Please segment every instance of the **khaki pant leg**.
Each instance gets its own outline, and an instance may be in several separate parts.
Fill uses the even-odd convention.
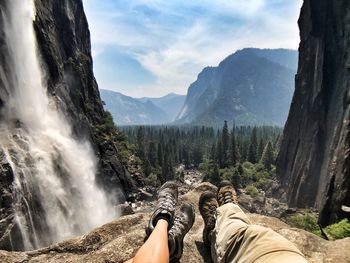
[[[251,224],[248,218],[238,205],[231,203],[222,206],[217,209],[217,217],[215,230],[212,232],[211,241],[212,257],[214,261],[218,263],[227,262],[240,262],[244,263],[257,262],[287,262],[288,256],[292,258],[293,262],[297,263],[301,262],[303,263],[307,262],[301,253],[291,242],[272,230],[261,226]],[[271,261],[275,258],[279,258],[283,257],[283,261]],[[268,260],[264,261],[264,256]]]

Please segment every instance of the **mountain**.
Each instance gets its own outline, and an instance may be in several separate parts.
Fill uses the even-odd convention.
[[[150,98],[146,97],[138,99],[141,101],[150,101],[155,105],[160,108],[165,112],[167,113],[170,122],[174,121],[177,115],[181,109],[184,104],[186,97],[185,95],[179,95],[174,93],[170,93],[160,98]]]
[[[184,102],[185,96],[179,95],[172,93],[159,98],[150,98],[146,97],[142,98],[133,98],[117,92],[101,89],[100,91],[102,99],[105,103],[106,110],[110,111],[117,125],[153,125],[169,123],[174,119],[177,113],[178,113]]]
[[[127,96],[117,92],[106,90],[100,90],[101,97],[105,104],[106,109],[111,112],[113,118],[117,125],[133,125],[162,124],[168,122],[168,114],[154,104],[154,103],[149,100],[144,101]]]
[[[185,104],[177,117],[175,123],[181,124],[188,123],[192,124],[217,125],[222,125],[224,120],[233,121],[238,125],[245,125],[266,124],[283,126],[286,120],[294,88],[294,78],[298,57],[297,51],[280,49],[261,49],[247,48],[236,52],[228,57],[220,63],[218,67],[207,67],[199,74],[197,80],[189,86]]]
[[[301,36],[299,69],[296,78],[295,91],[290,111],[283,135],[280,152],[277,161],[277,175],[281,182],[288,202],[291,207],[317,207],[320,212],[319,222],[324,225],[336,222],[345,217],[350,218],[350,214],[342,210],[342,205],[350,206],[350,94],[349,90],[350,66],[349,18],[350,2],[346,0],[333,1],[329,0],[314,1],[310,0],[305,0],[302,9],[299,21],[300,35]]]

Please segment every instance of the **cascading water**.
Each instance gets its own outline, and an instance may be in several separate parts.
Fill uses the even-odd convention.
[[[7,65],[0,65],[0,77],[9,98],[5,105],[2,115],[0,135],[0,146],[14,173],[15,219],[24,245],[24,249],[29,250],[45,246],[72,236],[81,234],[97,226],[106,222],[115,216],[115,212],[105,193],[96,186],[95,180],[96,162],[89,143],[80,141],[73,138],[71,128],[55,105],[54,101],[47,96],[42,80],[43,78],[37,54],[36,41],[33,26],[33,20],[35,16],[34,0],[12,0],[7,2],[7,9],[3,14],[4,34],[7,50]]]

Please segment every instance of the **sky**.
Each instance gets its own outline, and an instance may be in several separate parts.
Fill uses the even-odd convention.
[[[92,50],[94,65],[94,73],[100,88],[117,91],[132,97],[159,97],[172,92],[185,95],[190,84],[194,82],[203,68],[207,66],[216,66],[225,58],[239,49],[247,47],[268,48],[280,48],[297,49],[299,44],[299,30],[297,24],[301,6],[303,0],[83,0],[91,34]]]

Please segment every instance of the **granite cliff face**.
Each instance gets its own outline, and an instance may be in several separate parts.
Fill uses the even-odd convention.
[[[349,87],[350,59],[350,2],[346,0],[333,1],[329,0],[305,0],[301,12],[299,23],[301,37],[298,72],[296,78],[296,88],[289,115],[285,128],[281,148],[277,162],[277,173],[287,194],[287,198],[290,206],[307,207],[317,207],[320,211],[320,223],[327,224],[347,216],[341,209],[341,205],[350,205],[350,91]]]
[[[116,145],[108,134],[98,129],[99,126],[104,124],[104,112],[97,84],[93,74],[91,53],[90,34],[86,18],[81,0],[67,0],[63,1],[45,0],[36,0],[37,17],[34,25],[36,30],[38,44],[41,52],[43,64],[46,70],[48,87],[50,93],[59,98],[62,106],[65,110],[73,126],[75,133],[78,138],[88,137],[93,144],[96,153],[99,159],[99,168],[97,177],[105,187],[118,188],[123,191],[127,192],[132,189],[133,183],[124,166],[122,165],[120,155],[117,149]]]
[[[97,158],[97,164],[96,179],[99,185],[122,202],[135,185],[127,170],[119,152],[118,132],[105,129],[107,116],[103,109],[95,78],[93,74],[89,31],[81,0],[67,0],[63,1],[47,0],[35,0],[36,13],[34,25],[37,46],[41,64],[45,77],[44,85],[47,89],[49,100],[53,102],[51,107],[57,107],[62,111],[72,130],[74,139],[78,143],[87,140],[91,142],[93,150]],[[16,152],[0,150],[0,239],[0,248],[7,249],[23,249],[23,236],[21,237],[15,217],[14,210],[20,205],[14,202],[19,198],[15,196],[14,171],[6,155],[12,155],[17,160]],[[27,147],[26,134],[26,126],[19,120],[6,120],[6,107],[11,93],[6,82],[11,73],[12,66],[8,59],[10,46],[6,41],[6,32],[5,28],[9,23],[6,19],[10,1],[1,1],[0,6],[0,52],[1,74],[0,88],[1,126],[6,122],[10,123],[11,129],[16,132],[10,135],[11,139],[24,149]],[[37,189],[32,189],[31,199],[29,204],[38,216],[43,213],[43,208],[37,199],[38,195]],[[59,164],[61,156],[51,157],[56,162],[57,174],[61,174],[62,182],[67,176],[64,165]],[[43,218],[36,218],[33,224],[39,227],[42,232],[48,231]],[[23,160],[28,168],[33,166],[33,159],[28,157]],[[72,156],[72,159],[78,160],[81,156]],[[73,196],[76,189],[72,189]]]
[[[283,126],[287,117],[288,112],[293,92],[293,87],[294,75],[296,71],[297,55],[296,51],[283,49],[271,50],[247,48],[247,49],[240,50],[223,60],[218,67],[207,67],[199,74],[197,80],[189,86],[185,104],[177,117],[175,123],[185,123],[205,125],[216,125],[221,126],[224,120],[230,121],[234,120],[237,125],[257,125],[266,124]]]

